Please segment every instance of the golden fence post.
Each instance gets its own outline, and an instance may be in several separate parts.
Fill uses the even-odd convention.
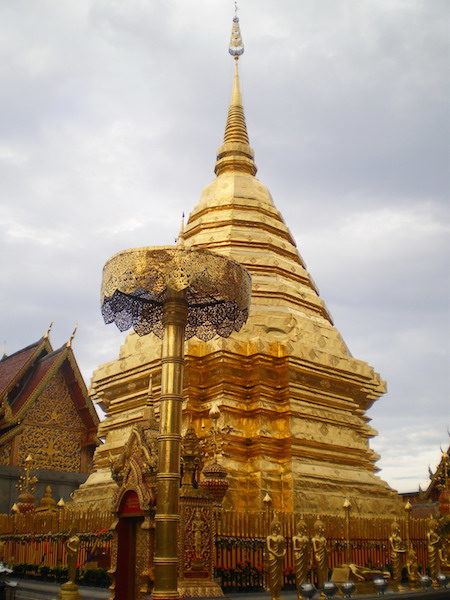
[[[406,513],[406,548],[409,549],[410,545],[410,515],[412,507],[412,506],[408,500],[404,507],[404,509]]]
[[[350,518],[351,504],[347,497],[345,498],[343,506],[345,513],[345,536],[346,540],[345,555],[345,561],[347,565],[350,564],[351,560],[350,537]]]
[[[270,528],[272,519],[272,509],[271,511],[272,500],[269,494],[267,492],[263,498],[263,502],[265,507],[265,511],[267,518],[267,523],[266,532],[267,536],[270,532]]]

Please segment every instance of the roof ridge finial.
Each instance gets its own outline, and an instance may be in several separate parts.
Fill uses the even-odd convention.
[[[180,246],[184,246],[184,241],[185,221],[185,214],[183,210],[182,214],[180,230],[178,236],[176,240],[176,244]]]
[[[153,375],[151,372],[149,378],[149,383],[147,391],[147,397],[146,404],[148,405],[152,404],[153,400]]]
[[[158,429],[155,417],[154,409],[153,386],[153,375],[154,374],[150,373],[149,378],[149,382],[147,390],[147,395],[144,408],[142,417],[144,424],[148,426],[152,429]]]
[[[54,324],[53,320],[49,325],[43,337],[46,339],[48,339],[51,331]]]
[[[235,13],[233,20],[229,49],[230,55],[234,58],[235,66],[231,99],[228,111],[223,144],[218,151],[215,172],[217,176],[226,171],[242,172],[255,175],[257,170],[254,160],[254,154],[249,142],[243,106],[238,69],[238,60],[244,52],[244,46],[240,29],[237,2],[235,2]]]
[[[78,328],[78,324],[76,322],[74,329],[67,342],[66,345],[67,348],[71,348],[73,340],[76,334]]]

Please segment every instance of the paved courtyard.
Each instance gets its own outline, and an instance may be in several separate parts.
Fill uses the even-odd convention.
[[[16,591],[16,595],[15,600],[58,600],[58,595],[59,585],[50,583],[31,581],[20,581]],[[429,592],[420,591],[397,594],[388,591],[385,596],[390,599],[401,598],[404,600],[446,600],[450,599],[450,589],[442,589]],[[80,587],[80,594],[84,600],[108,599],[109,595],[108,589],[86,588]],[[269,593],[259,593],[236,594],[227,594],[227,599],[236,600],[270,600]],[[358,598],[366,600],[379,600],[380,596],[374,595],[353,595],[352,598]],[[282,600],[297,600],[294,592],[281,593]],[[337,594],[336,600],[344,598],[341,594]],[[6,595],[6,600],[11,600],[14,596],[7,597]],[[320,598],[317,594],[316,599]]]

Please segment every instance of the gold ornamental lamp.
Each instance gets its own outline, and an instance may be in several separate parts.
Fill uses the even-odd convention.
[[[178,599],[178,540],[180,468],[184,342],[194,336],[206,341],[217,335],[227,337],[234,331],[239,331],[247,319],[251,287],[250,276],[240,264],[209,251],[185,248],[181,238],[180,243],[173,247],[148,247],[126,250],[113,256],[104,267],[101,295],[102,313],[106,323],[114,322],[122,332],[132,327],[139,336],[153,333],[162,338],[162,365],[158,453],[157,494],[154,569],[155,575],[154,599]]]
[[[406,515],[406,548],[409,549],[410,545],[410,519],[412,507],[411,503],[408,500],[405,505],[404,508]]]
[[[209,414],[212,424],[210,431],[209,445],[210,447],[211,458],[203,468],[203,478],[200,484],[200,488],[204,490],[214,499],[217,509],[216,514],[220,511],[221,505],[224,497],[228,489],[229,485],[227,478],[228,473],[226,468],[219,462],[218,457],[222,452],[224,441],[220,439],[220,432],[218,426],[218,421],[221,415],[219,408],[215,405],[210,409]]]

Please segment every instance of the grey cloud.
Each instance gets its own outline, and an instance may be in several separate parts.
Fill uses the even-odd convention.
[[[426,464],[446,441],[448,382],[448,285],[445,279],[448,253],[448,173],[443,152],[448,130],[448,75],[447,2],[412,0],[286,0],[282,4],[266,0],[247,0],[241,3],[241,22],[247,51],[240,63],[248,127],[262,181],[269,186],[344,337],[354,354],[372,363],[389,382],[389,392],[370,412],[380,433],[372,445],[381,455],[382,474],[395,486],[413,488],[426,477]],[[233,68],[227,50],[233,4],[217,0],[129,1],[84,0],[74,3],[16,1],[0,5],[0,174],[2,199],[0,204],[1,338],[10,352],[40,336],[50,321],[55,320],[54,342],[63,343],[78,320],[77,356],[87,380],[96,365],[116,357],[123,335],[103,326],[98,308],[98,290],[103,262],[122,247],[171,242],[178,231],[181,211],[190,212],[204,186],[211,180],[216,149],[222,136]],[[414,451],[415,465],[407,460]]]

